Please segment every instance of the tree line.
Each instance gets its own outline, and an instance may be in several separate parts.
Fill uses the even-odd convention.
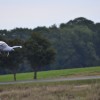
[[[34,77],[32,78],[37,79],[37,73],[41,68],[46,66],[50,64],[54,61],[55,57],[55,51],[51,46],[50,42],[45,38],[41,36],[41,35],[37,33],[33,33],[30,38],[26,41],[18,40],[20,39],[8,40],[3,40],[5,41],[10,45],[20,45],[18,44],[22,45],[23,50],[22,48],[22,50],[17,48],[17,49],[12,52],[10,52],[9,56],[7,56],[7,52],[5,52],[1,51],[0,54],[0,68],[3,69],[7,70],[14,75],[14,79],[16,82],[16,73],[18,72],[19,68],[23,68],[19,65],[23,63],[23,61],[27,60],[31,66],[32,71],[34,72]],[[29,67],[28,65],[27,67]]]
[[[52,63],[52,64],[42,68],[41,70],[47,70],[58,69],[71,68],[80,67],[99,66],[100,64],[100,27],[100,23],[95,23],[92,21],[83,17],[78,17],[80,18],[75,18],[74,20],[70,20],[70,21],[66,23],[61,23],[58,28],[55,24],[49,27],[48,28],[44,26],[42,27],[37,27],[33,29],[23,28],[16,28],[12,30],[8,31],[9,30],[0,30],[0,40],[13,41],[13,40],[17,41],[18,40],[23,41],[23,43],[29,42],[27,45],[25,44],[27,53],[29,53],[30,57],[32,55],[34,55],[34,57],[32,61],[29,59],[31,58],[27,56],[30,61],[29,63],[25,58],[26,58],[24,55],[24,58],[20,58],[24,61],[18,66],[23,66],[19,68],[19,72],[32,71],[33,71],[32,67],[31,67],[30,62],[37,65],[34,63],[39,61],[36,59],[37,55],[35,55],[35,52],[39,52],[37,53],[41,56],[40,58],[44,59],[43,57],[46,55],[48,55],[48,52],[44,54],[40,54],[41,48],[44,49],[40,46],[35,50],[37,43],[34,42],[36,37],[34,38],[32,36],[33,32],[35,34],[37,34],[37,38],[39,36],[43,38],[45,38],[43,41],[47,40],[48,41],[51,43],[46,43],[50,45],[50,52],[51,50],[54,54],[55,56],[55,60],[53,56],[52,57],[54,63]],[[28,52],[29,48],[32,49],[30,44],[35,45],[33,50],[32,51],[34,52]],[[39,64],[42,65],[42,60],[40,60]],[[42,41],[37,41],[40,43],[42,43]],[[46,46],[45,41],[44,44],[42,45]],[[49,63],[48,62],[44,60],[45,63]],[[26,53],[25,52],[24,50],[22,54]],[[7,69],[6,72],[9,72]],[[0,72],[1,74],[2,72],[2,71]],[[36,70],[38,69],[33,69]],[[33,38],[33,40],[31,39]],[[41,50],[43,51],[45,50]],[[33,43],[35,44],[32,44]]]

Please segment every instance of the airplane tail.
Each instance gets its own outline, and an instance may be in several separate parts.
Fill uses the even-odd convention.
[[[14,49],[15,48],[22,48],[22,46],[13,46],[12,48]]]

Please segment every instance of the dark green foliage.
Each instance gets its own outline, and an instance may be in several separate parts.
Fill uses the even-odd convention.
[[[51,46],[50,42],[39,34],[37,33],[33,33],[31,37],[25,44],[26,53],[26,57],[27,57],[31,65],[34,72],[35,72],[34,79],[36,79],[37,78],[36,73],[38,71],[43,67],[48,65],[52,63],[54,61],[55,57],[55,52],[53,48]]]
[[[22,50],[19,50],[19,48],[16,48],[16,50],[12,52],[10,52],[9,56],[7,56],[7,52],[2,52],[0,55],[0,62],[1,60],[0,65],[1,66],[6,69],[10,71],[10,72],[14,74],[14,79],[16,82],[16,74],[18,70],[20,62],[21,64],[23,60],[21,59],[23,59],[23,55],[21,54],[23,54]],[[18,44],[22,45],[24,43],[20,40],[16,39],[14,40],[10,40],[9,39],[8,44],[12,46],[16,45],[20,45]]]
[[[31,56],[34,56],[34,60],[33,58],[31,62],[37,66],[34,62],[38,63],[40,68],[42,65],[43,64],[48,64],[48,62],[43,59],[45,58],[52,59],[45,56],[48,56],[48,52],[53,51],[51,48],[47,49],[49,44],[50,46],[56,50],[56,55],[55,62],[50,66],[49,67],[47,66],[43,68],[42,69],[42,70],[57,69],[69,68],[80,67],[92,66],[96,66],[100,65],[100,23],[95,23],[92,21],[82,17],[78,17],[80,18],[76,18],[73,20],[68,21],[70,22],[65,23],[61,23],[59,27],[58,27],[55,25],[53,25],[48,28],[44,26],[42,27],[38,27],[34,29],[21,28],[17,28],[10,31],[4,30],[0,30],[0,39],[3,40],[5,39],[7,41],[12,40],[17,38],[18,39],[25,40],[23,41],[27,43],[27,46],[26,44],[24,45],[28,47],[27,48],[27,50],[31,50],[30,52],[28,51],[27,53],[23,52],[23,55],[29,54],[31,60]],[[20,71],[24,71],[23,72],[27,70],[28,72],[29,64],[25,63],[26,68]],[[50,41],[51,44],[50,44],[43,39],[39,38],[39,36],[43,38],[45,38]],[[32,33],[40,33],[35,35],[37,36],[32,35]],[[37,60],[41,58],[40,62]],[[46,50],[46,52],[42,52],[45,50]],[[33,45],[33,46],[30,45],[34,44]],[[41,46],[42,44],[43,46],[43,47]],[[23,61],[26,62],[26,60]],[[24,66],[24,64],[21,65]]]

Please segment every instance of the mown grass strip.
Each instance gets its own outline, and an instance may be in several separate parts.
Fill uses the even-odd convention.
[[[38,77],[36,78],[40,79],[53,78],[65,77],[68,77],[73,76],[71,77],[78,76],[76,77],[81,76],[96,75],[100,75],[100,67],[99,66],[97,67],[93,67],[81,68],[67,69],[59,70],[45,71],[38,72]],[[17,80],[32,80],[33,78],[34,73],[32,72],[28,72],[30,73],[18,73],[17,76]],[[6,81],[13,81],[13,74],[9,74],[7,75],[0,75],[0,80],[1,82]]]

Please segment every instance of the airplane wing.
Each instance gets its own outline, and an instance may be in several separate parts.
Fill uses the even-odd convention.
[[[2,50],[8,46],[5,42],[1,41],[0,42],[0,50]]]

